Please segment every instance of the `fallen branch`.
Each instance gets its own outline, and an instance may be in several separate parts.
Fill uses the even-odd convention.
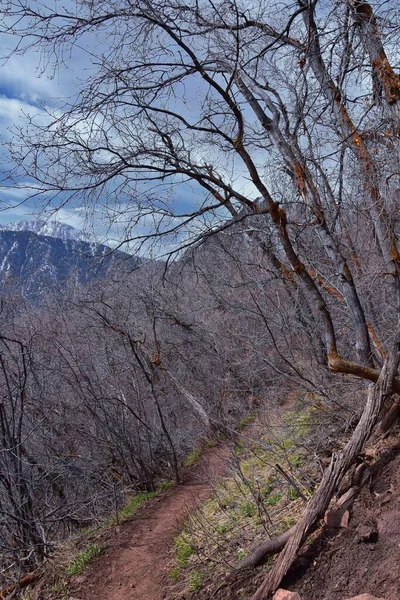
[[[36,583],[42,576],[42,572],[37,571],[26,574],[19,581],[4,588],[0,590],[0,600],[6,600],[9,595],[16,591],[24,588],[31,584]]]
[[[243,559],[238,566],[238,570],[243,570],[247,568],[253,568],[261,565],[265,563],[268,557],[278,553],[283,549],[290,537],[294,531],[295,527],[293,527],[276,538],[267,540],[261,545],[251,554]]]

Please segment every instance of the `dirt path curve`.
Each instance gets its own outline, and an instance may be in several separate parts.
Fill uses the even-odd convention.
[[[188,471],[184,484],[172,489],[164,496],[149,503],[129,521],[124,523],[120,528],[114,528],[103,535],[99,541],[107,546],[107,552],[92,564],[86,572],[84,577],[79,578],[71,585],[70,594],[74,599],[85,600],[162,600],[165,596],[165,589],[168,581],[167,574],[170,565],[173,542],[180,526],[189,512],[193,510],[200,501],[204,500],[211,494],[212,484],[222,477],[227,470],[229,451],[228,446],[222,446],[205,450],[200,460]]]

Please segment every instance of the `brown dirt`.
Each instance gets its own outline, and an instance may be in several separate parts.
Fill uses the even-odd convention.
[[[282,586],[298,592],[304,600],[340,600],[367,593],[390,600],[400,600],[400,445],[397,438],[392,438],[385,453],[374,467],[371,484],[365,486],[354,505],[352,517],[348,529],[339,529],[326,528],[305,554],[298,559],[296,564]],[[369,540],[363,540],[366,532],[374,533]]]
[[[76,578],[69,587],[70,595],[80,600],[106,599],[111,600],[160,600],[166,597],[166,589],[169,583],[168,570],[170,566],[172,549],[175,536],[179,533],[179,529],[189,512],[193,510],[199,502],[204,500],[212,493],[212,484],[223,476],[227,468],[228,450],[227,446],[205,450],[197,464],[192,467],[186,475],[184,484],[169,491],[164,496],[150,502],[133,517],[121,526],[105,533],[96,541],[107,546],[106,552],[88,568],[83,577]]]

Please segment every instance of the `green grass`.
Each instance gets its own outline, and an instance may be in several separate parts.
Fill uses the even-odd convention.
[[[174,583],[178,581],[180,577],[180,570],[178,567],[174,567],[169,570],[168,575],[169,577]]]
[[[245,501],[240,507],[240,511],[243,516],[247,517],[251,517],[255,515],[256,511],[256,507],[252,501]]]
[[[69,577],[80,575],[86,568],[90,561],[97,557],[101,555],[105,548],[96,543],[87,546],[80,552],[79,552],[66,568],[66,575]]]
[[[159,483],[156,490],[162,492],[172,488],[174,486],[174,482],[170,480],[166,480]]]
[[[262,493],[263,497],[268,497],[271,493],[275,487],[276,483],[276,482],[273,483],[270,481],[264,485],[262,489]]]
[[[198,571],[194,571],[190,573],[189,580],[189,586],[192,592],[196,593],[197,592],[201,589],[203,581],[203,574]]]
[[[187,538],[183,532],[176,538],[175,545],[175,553],[177,562],[179,566],[184,567],[186,566],[190,557],[194,553],[194,549],[187,539]]]
[[[118,513],[118,522],[121,524],[136,513],[147,501],[156,498],[159,492],[141,492],[134,495],[129,501]],[[114,525],[117,523],[117,519],[115,515],[108,520],[107,525]]]
[[[214,573],[215,565],[231,559],[233,550],[239,561],[247,555],[245,540],[265,529],[267,522],[272,536],[278,535],[293,525],[298,519],[302,509],[302,502],[298,498],[294,487],[290,488],[287,482],[276,469],[276,463],[281,464],[283,469],[288,469],[294,479],[302,488],[301,475],[296,470],[302,467],[305,459],[302,453],[302,446],[305,438],[309,431],[313,416],[308,408],[301,411],[292,411],[288,414],[284,414],[280,422],[268,427],[260,436],[260,445],[240,439],[234,446],[235,458],[241,468],[238,472],[224,479],[215,486],[214,494],[203,503],[201,507],[189,517],[175,543],[176,567],[179,571],[179,580],[186,589],[191,589],[194,598],[195,588],[204,586],[205,581],[209,579],[212,567]],[[197,449],[188,458],[189,463],[194,464],[200,453]],[[291,502],[280,502],[287,497]],[[192,573],[201,573],[200,577]]]
[[[246,428],[249,424],[255,421],[255,417],[254,415],[250,415],[241,419],[236,428],[238,430],[236,431],[241,431]]]
[[[198,460],[201,456],[202,452],[201,448],[196,448],[188,455],[184,463],[186,467],[190,467],[194,465]]]
[[[244,558],[248,556],[248,552],[245,549],[241,548],[237,551],[237,556],[239,560],[243,560]]]
[[[283,495],[282,493],[276,493],[278,494],[273,494],[265,498],[265,501],[264,501],[267,506],[276,506],[279,502],[282,499]]]
[[[242,452],[246,449],[246,446],[244,440],[239,440],[237,444],[236,445],[234,450],[235,454],[238,454]]]

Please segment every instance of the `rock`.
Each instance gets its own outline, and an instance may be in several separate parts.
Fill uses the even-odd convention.
[[[71,583],[74,585],[80,585],[87,581],[87,576],[83,575],[79,575],[72,578]]]
[[[349,511],[347,510],[343,512],[342,517],[340,523],[340,527],[343,528],[347,528],[349,523],[350,515]]]
[[[339,510],[330,509],[325,512],[324,521],[327,526],[335,528],[347,528],[349,524],[350,514],[348,510],[339,509]]]
[[[274,594],[273,599],[274,600],[301,600],[301,598],[299,594],[298,593],[287,590],[281,588],[277,590],[278,591]]]
[[[354,597],[346,599],[347,600],[386,600],[383,598],[379,598],[370,594],[366,593],[359,595],[356,597]]]
[[[378,538],[378,531],[376,522],[371,522],[360,525],[357,529],[357,537],[356,539],[357,543],[368,543],[372,544],[377,542]]]

